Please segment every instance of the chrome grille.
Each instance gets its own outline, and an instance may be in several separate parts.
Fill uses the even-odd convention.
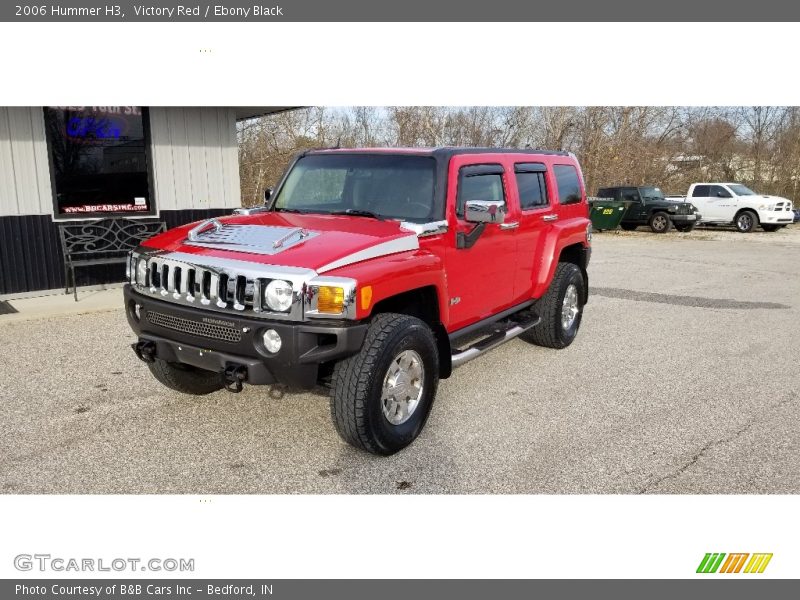
[[[146,311],[146,319],[151,323],[158,326],[196,336],[233,343],[241,341],[242,333],[239,329],[225,326],[201,322],[165,314],[154,311]]]
[[[291,267],[250,264],[242,261],[203,256],[203,265],[193,262],[201,257],[183,253],[145,253],[133,252],[128,266],[129,282],[139,291],[162,300],[228,313],[244,313],[254,317],[276,319],[303,320],[303,294],[305,282],[317,275],[313,270]],[[279,312],[270,310],[263,301],[262,292],[273,278],[292,283],[293,301],[289,311]]]

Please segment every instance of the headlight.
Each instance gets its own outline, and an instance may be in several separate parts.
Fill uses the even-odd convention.
[[[763,204],[759,206],[759,210],[773,211],[775,207],[774,203],[770,205],[766,204]]]
[[[292,304],[293,297],[292,292],[292,287],[291,283],[281,280],[271,280],[266,287],[264,293],[264,300],[267,306],[272,310],[280,312],[285,312],[289,310]]]
[[[344,289],[340,287],[330,286],[321,286],[318,288],[317,305],[317,309],[320,313],[335,314],[339,314],[343,312],[344,308]]]

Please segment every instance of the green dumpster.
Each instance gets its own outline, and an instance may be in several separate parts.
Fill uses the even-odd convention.
[[[619,226],[628,208],[632,202],[628,201],[619,201],[607,198],[589,198],[590,210],[590,218],[592,225],[594,231],[614,230]]]

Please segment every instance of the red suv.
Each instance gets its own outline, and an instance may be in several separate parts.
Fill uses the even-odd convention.
[[[390,455],[414,441],[428,417],[440,378],[449,377],[454,368],[515,337],[549,348],[566,348],[576,337],[587,298],[591,232],[581,171],[575,156],[565,152],[511,149],[441,148],[433,149],[344,149],[307,151],[295,158],[274,192],[267,190],[264,207],[236,210],[234,215],[179,227],[152,238],[131,254],[125,296],[128,321],[139,339],[133,348],[159,382],[183,393],[206,394],[222,388],[240,392],[244,384],[282,384],[295,387],[328,386],[333,423],[345,441],[372,453]]]

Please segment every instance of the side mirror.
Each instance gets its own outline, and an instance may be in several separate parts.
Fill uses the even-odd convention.
[[[472,223],[495,223],[500,224],[504,222],[506,211],[506,204],[502,201],[492,201],[473,200],[465,202],[465,220]]]
[[[273,189],[271,188],[266,188],[264,192],[264,204],[268,204],[271,197],[273,193]]]

